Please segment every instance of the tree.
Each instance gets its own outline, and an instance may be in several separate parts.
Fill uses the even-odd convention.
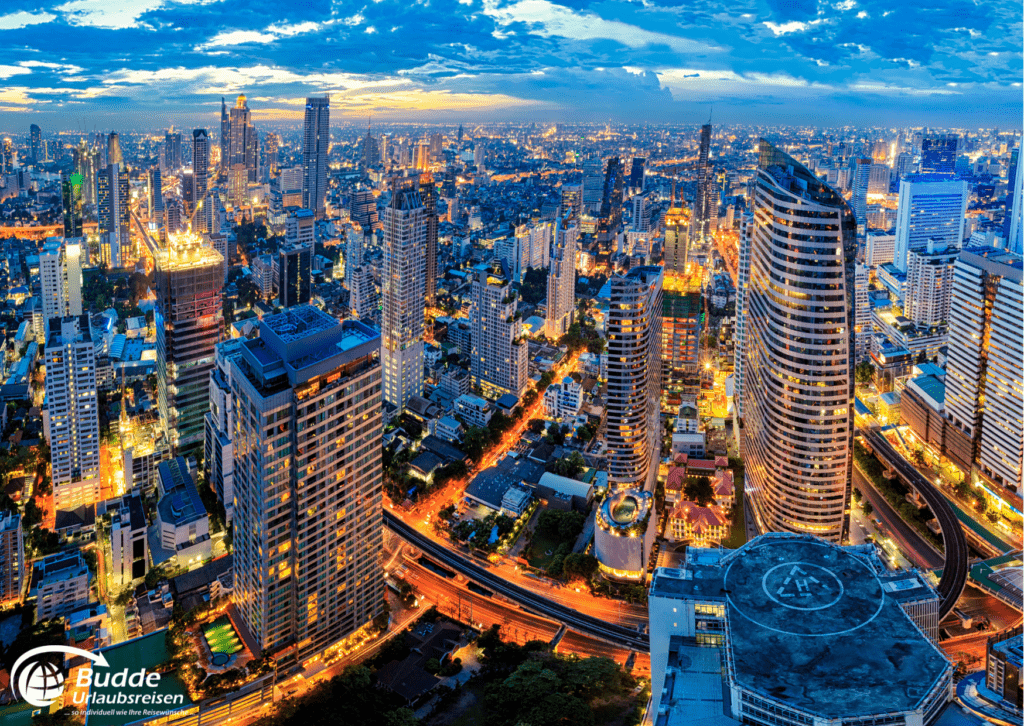
[[[546,424],[544,420],[539,418],[529,419],[528,426],[529,430],[535,434],[543,434],[546,428]]]
[[[855,367],[855,373],[856,383],[864,385],[870,383],[874,375],[875,370],[873,365],[868,361],[864,361]]]
[[[715,491],[710,479],[706,476],[700,476],[695,479],[689,480],[685,483],[683,492],[686,500],[692,501],[700,506],[705,507],[714,501]]]
[[[532,305],[536,305],[546,299],[547,293],[548,272],[545,268],[528,268],[524,275],[520,290],[520,294],[523,301]]]
[[[470,459],[475,462],[480,460],[486,447],[490,442],[490,433],[488,429],[473,426],[469,428],[464,437],[462,447],[463,450]]]
[[[579,553],[571,553],[565,557],[563,564],[563,570],[567,576],[588,580],[597,572],[599,565],[597,558],[592,555]]]
[[[574,480],[586,467],[586,462],[581,454],[577,451],[573,451],[568,457],[555,460],[549,464],[549,470],[557,475],[569,478]]]
[[[863,511],[866,516],[870,516],[873,512],[873,507],[871,503],[865,500],[863,507]]]

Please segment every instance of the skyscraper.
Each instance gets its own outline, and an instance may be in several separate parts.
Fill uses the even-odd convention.
[[[920,172],[925,173],[954,174],[955,170],[959,137],[953,134],[924,135],[921,145],[921,161]]]
[[[606,165],[597,238],[599,243],[608,243],[614,241],[621,227],[624,173],[623,165],[619,157],[615,156],[609,159]]]
[[[313,211],[317,218],[324,217],[326,191],[328,183],[328,168],[327,163],[330,144],[329,97],[311,97],[306,99],[304,126],[303,159],[303,206]]]
[[[582,169],[581,208],[581,213],[596,216],[600,214],[604,187],[603,163],[599,157],[591,157],[584,161]]]
[[[666,211],[665,219],[664,242],[664,265],[666,272],[681,274],[685,273],[688,259],[688,242],[690,238],[691,224],[691,218],[690,211],[684,207],[674,205]]]
[[[959,247],[946,247],[937,245],[934,240],[929,240],[925,249],[909,251],[906,279],[906,291],[903,308],[904,316],[919,326],[928,327],[946,323],[949,315],[953,276],[953,267],[959,255]]]
[[[629,181],[629,187],[632,194],[641,194],[644,190],[644,177],[645,157],[634,157],[631,162]]]
[[[422,395],[425,321],[425,275],[427,215],[420,196],[418,177],[396,177],[392,179],[392,198],[384,213],[384,258],[382,281],[383,313],[381,333],[384,374],[384,400],[402,410],[412,395]]]
[[[433,175],[428,172],[421,175],[419,180],[421,201],[424,207],[426,218],[425,297],[427,306],[432,306],[436,300],[437,280],[437,261],[439,221],[437,210],[438,195]]]
[[[149,171],[148,178],[147,197],[150,220],[159,226],[163,226],[163,220],[164,202],[162,192],[162,176],[159,167],[154,167]]]
[[[350,202],[350,219],[361,226],[365,232],[371,232],[380,226],[376,199],[372,190],[366,189],[358,189],[353,192]]]
[[[763,139],[754,193],[749,262],[749,286],[745,292],[743,435],[747,460],[747,485],[759,530],[814,534],[834,542],[842,541],[848,526],[845,514],[850,490],[853,425],[856,224],[853,213],[840,194],[818,180],[813,173]]]
[[[697,169],[697,189],[694,203],[693,224],[690,233],[695,233],[697,241],[704,242],[711,231],[711,205],[715,204],[717,210],[717,203],[713,199],[713,176],[709,167],[711,124],[702,125],[700,139]]]
[[[206,480],[225,508],[225,518],[228,524],[233,521],[234,509],[234,438],[236,413],[234,397],[231,388],[231,358],[241,355],[240,348],[244,339],[237,338],[219,343],[215,348],[215,366],[211,372],[209,388],[210,406],[205,416],[205,430],[203,463]]]
[[[313,211],[306,209],[300,209],[290,214],[286,221],[286,244],[279,249],[278,269],[279,273],[278,292],[281,305],[286,308],[309,302],[311,297],[312,256],[315,243],[314,220]]]
[[[852,178],[852,195],[851,204],[858,227],[867,227],[867,196],[870,185],[871,163],[870,158],[857,158],[854,163]]]
[[[39,264],[43,319],[47,324],[51,319],[69,316],[79,317],[83,313],[81,290],[82,284],[81,261],[81,243],[79,239],[55,237],[47,240],[39,254]]]
[[[368,124],[367,130],[362,142],[362,149],[361,160],[364,171],[377,167],[382,161],[379,147],[377,141],[373,135],[371,129]]]
[[[64,230],[64,237],[79,237],[83,235],[82,226],[82,200],[83,178],[79,172],[72,170],[61,170],[61,188]]]
[[[116,164],[125,165],[123,154],[119,141],[119,137],[117,133],[112,131],[108,137],[108,164]],[[180,159],[180,133],[178,136],[179,154]]]
[[[34,163],[37,163],[43,160],[41,133],[41,130],[39,126],[35,124],[30,124],[30,151],[31,157]]]
[[[661,446],[660,404],[661,392],[662,294],[663,274],[661,266],[635,267],[624,276],[616,275],[609,280],[610,292],[607,326],[607,455],[609,479],[612,487],[654,490],[652,474],[657,474],[656,458]]]
[[[101,256],[109,268],[120,268],[123,263],[122,254],[128,251],[130,242],[130,218],[129,214],[130,190],[128,171],[116,163],[112,163],[98,173],[97,182],[97,212],[100,237]]]
[[[201,202],[204,206],[208,191],[209,157],[209,135],[205,129],[194,129],[193,135],[192,171],[193,175],[194,197],[198,206]],[[213,209],[203,208],[197,213],[194,225],[199,231],[210,232]]]
[[[229,166],[231,125],[229,116],[224,97],[222,97],[222,101],[220,123],[220,132],[219,141],[220,155],[219,178],[226,178],[226,173]]]
[[[223,328],[221,291],[224,284],[223,256],[211,247],[204,244],[200,236],[190,231],[168,234],[168,245],[155,253],[156,310],[158,403],[161,419],[176,454],[203,444],[204,417],[209,408],[209,375],[214,363],[214,347],[220,338]]]
[[[251,122],[251,113],[247,105],[247,100],[245,94],[239,94],[235,107],[230,110],[230,141],[228,169],[229,173],[229,197],[235,209],[244,206],[246,202],[248,182],[255,181],[256,155],[256,147],[255,130]]]
[[[164,146],[164,167],[167,172],[172,174],[178,172],[182,166],[183,161],[182,144],[182,136],[180,132],[174,132],[173,128],[166,132]]]
[[[749,286],[751,237],[753,229],[753,215],[748,212],[743,215],[740,222],[736,301],[736,321],[734,343],[734,410],[737,418],[742,419],[744,415],[745,366],[746,314],[746,302]]]
[[[955,265],[950,313],[945,403],[946,415],[950,424],[945,433],[946,453],[960,468],[995,484],[1020,491],[1022,484],[1022,456],[1024,452],[1024,385],[1021,372],[1024,368],[1024,353],[1021,346],[1021,331],[1024,327],[1024,288],[1021,281],[1024,264],[1020,255],[986,247],[969,247],[962,251]]]
[[[662,384],[660,393],[666,396],[686,392],[699,394],[700,321],[703,309],[699,287],[688,288],[684,279],[666,273],[663,285],[663,298],[661,326],[662,339],[661,344]]]
[[[576,223],[566,219],[560,219],[555,226],[553,254],[549,266],[547,293],[547,302],[544,333],[549,340],[556,341],[569,331],[575,310],[575,262],[579,230]]]
[[[235,604],[260,649],[273,653],[280,664],[300,663],[356,631],[382,612],[385,603],[382,564],[381,372],[379,335],[375,329],[355,321],[341,322],[311,306],[299,306],[262,319],[258,338],[242,343],[239,355],[231,360],[230,383],[238,411],[248,412],[236,417],[234,488],[234,540]]]
[[[473,268],[470,314],[471,332],[471,371],[474,384],[480,387],[485,396],[496,398],[508,393],[520,398],[526,386],[528,369],[528,348],[526,340],[522,338],[522,320],[517,314],[517,295],[499,267],[495,269],[484,262]]]
[[[22,596],[22,587],[27,564],[24,552],[24,533],[21,523],[21,516],[18,512],[0,511],[0,566],[0,605],[7,606],[20,603]]]
[[[95,354],[87,316],[54,318],[48,322],[48,332],[44,355],[46,370],[46,432],[50,446],[54,503],[57,510],[71,509],[98,501],[100,497],[100,449]]]
[[[930,239],[939,247],[959,247],[962,242],[969,191],[965,181],[934,175],[911,175],[901,180],[898,201],[894,265],[903,272],[907,271],[908,251],[926,249]]]
[[[1020,164],[1019,155],[1020,149],[1014,149],[1010,169],[1011,175],[1008,179],[1007,207],[1004,222],[1004,233],[1007,249],[1016,254],[1024,254],[1024,225],[1022,225],[1022,214],[1024,214],[1024,164]]]

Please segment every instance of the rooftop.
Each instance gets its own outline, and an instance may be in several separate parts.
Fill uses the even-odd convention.
[[[902,578],[895,584],[881,582],[867,553],[831,545],[815,538],[775,534],[759,537],[738,550],[719,556],[712,550],[698,550],[688,557],[685,569],[658,569],[651,587],[651,597],[726,601],[728,616],[728,639],[736,684],[797,709],[820,716],[837,718],[915,709],[951,666],[938,649],[926,638],[900,606],[899,600],[935,598],[934,592],[919,579]]]
[[[185,460],[182,456],[171,460],[161,462],[158,466],[160,485],[164,493],[158,504],[161,520],[170,524],[181,525],[202,519],[207,513],[199,495]]]

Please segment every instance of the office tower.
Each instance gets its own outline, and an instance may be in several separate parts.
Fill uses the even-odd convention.
[[[665,213],[664,254],[664,265],[666,273],[682,274],[686,272],[688,257],[688,242],[690,238],[691,226],[691,218],[690,211],[682,206],[673,206]]]
[[[616,156],[609,159],[606,166],[597,237],[599,243],[609,243],[615,239],[621,226],[624,170],[620,158]]]
[[[155,251],[157,358],[158,401],[161,420],[175,453],[188,451],[203,443],[204,418],[209,406],[209,374],[214,364],[214,347],[220,338],[223,328],[221,291],[224,284],[224,257],[205,243],[200,236],[189,230],[168,235],[167,247]]]
[[[355,270],[362,266],[363,252],[366,242],[366,233],[358,224],[354,224],[346,230],[344,262],[345,266],[345,287],[352,293],[354,289],[353,283]],[[372,230],[368,233],[372,236]]]
[[[771,534],[755,538],[737,550],[689,546],[676,567],[655,569],[648,597],[652,702],[649,708],[655,726],[698,723],[706,718],[721,723],[754,726],[795,726],[799,724],[861,724],[890,722],[928,726],[937,723],[955,694],[953,665],[937,645],[940,596],[919,571],[891,571],[871,547],[840,547],[810,536]]]
[[[16,154],[13,147],[13,140],[6,136],[3,141],[2,147],[0,147],[0,168],[4,173],[8,173],[12,170]]]
[[[98,168],[104,168],[109,165],[108,155],[109,149],[107,135],[102,133],[96,133],[93,139],[93,149],[98,155],[99,159],[98,164]]]
[[[679,394],[690,388],[690,393],[699,394],[699,342],[701,329],[700,322],[703,309],[699,286],[691,289],[666,272],[663,287],[663,303],[661,315],[661,343],[662,387],[661,394],[665,396]]]
[[[181,200],[176,198],[170,198],[165,204],[166,231],[170,233],[181,231],[185,228],[184,221],[186,218]]]
[[[522,334],[522,322],[517,310],[517,295],[510,282],[501,271],[486,264],[479,264],[473,270],[470,311],[471,333],[471,371],[474,385],[480,388],[486,397],[495,399],[507,393],[519,398],[525,390],[528,372],[528,345]]]
[[[649,231],[650,225],[650,211],[649,204],[650,200],[648,195],[640,193],[632,198],[632,217],[631,230],[639,232],[645,232]]]
[[[883,264],[895,262],[896,236],[885,231],[877,230],[870,230],[866,237],[865,263],[871,267],[877,267]]]
[[[584,161],[582,169],[581,198],[580,202],[581,214],[595,216],[600,215],[604,186],[604,177],[602,159],[591,157]]]
[[[702,126],[701,130],[697,170],[697,189],[693,215],[693,227],[691,231],[696,235],[695,239],[700,243],[704,242],[712,229],[711,225],[712,205],[717,208],[717,203],[713,199],[713,177],[709,169],[711,123]]]
[[[279,170],[279,151],[281,140],[279,135],[275,133],[269,133],[265,135],[265,142],[264,147],[267,171],[268,175],[272,176],[277,174]]]
[[[284,209],[298,208],[302,208],[302,194],[303,174],[304,172],[302,167],[291,167],[293,168],[282,169],[278,180],[278,184],[281,194],[281,204]]]
[[[953,281],[953,267],[959,254],[959,247],[948,247],[938,246],[934,240],[929,240],[925,249],[909,251],[906,279],[906,291],[903,308],[903,315],[919,326],[926,327],[944,324],[948,319]]]
[[[885,164],[872,164],[870,166],[868,186],[867,193],[880,195],[887,194],[889,190],[891,170]]]
[[[64,237],[79,237],[83,236],[82,225],[82,195],[83,179],[82,175],[75,171],[61,170],[61,187],[64,233]]]
[[[158,226],[162,226],[162,221],[164,208],[164,204],[162,192],[162,176],[159,167],[153,167],[148,174],[147,197],[150,221],[155,222]]]
[[[83,311],[82,307],[81,238],[63,238],[55,237],[47,240],[39,254],[39,264],[42,300],[42,309],[44,321],[67,316],[80,316]]]
[[[954,134],[941,134],[939,135],[930,135],[923,137],[921,145],[921,162],[920,171],[924,173],[953,174],[955,170],[959,137]]]
[[[633,194],[641,194],[644,190],[644,174],[645,158],[641,157],[634,157],[631,162],[628,186]]]
[[[1021,381],[1024,359],[1021,343],[1021,331],[1024,327],[1022,273],[1024,262],[1020,255],[986,247],[970,247],[963,250],[954,267],[953,291],[950,307],[945,406],[950,426],[946,428],[946,454],[964,471],[974,470],[975,477],[1019,492],[1022,486],[1021,465],[1024,450],[1024,420],[1024,386]]]
[[[54,504],[57,510],[71,509],[98,501],[100,497],[100,448],[95,353],[87,315],[62,317],[49,320],[44,356],[46,368],[46,433],[50,446]]]
[[[1007,249],[1016,254],[1024,254],[1024,224],[1022,224],[1022,213],[1024,213],[1024,165],[1019,162],[1018,156],[1020,149],[1014,149],[1010,169],[1012,175],[1008,180],[1007,208],[1004,217],[1004,234]]]
[[[372,133],[371,129],[368,124],[367,130],[362,142],[361,157],[362,167],[364,171],[377,167],[384,160],[376,140]]]
[[[224,507],[226,523],[232,523],[234,513],[234,450],[233,439],[235,428],[235,402],[231,386],[231,358],[241,355],[240,348],[245,340],[239,338],[218,343],[215,349],[215,365],[210,373],[209,394],[210,406],[204,420],[204,450],[203,463],[206,480]]]
[[[582,195],[582,186],[578,184],[573,184],[569,185],[563,185],[561,193],[561,202],[559,212],[559,217],[564,218],[576,219],[581,215]]]
[[[809,170],[762,139],[753,203],[754,220],[750,243],[749,284],[745,294],[744,383],[744,436],[747,459],[747,485],[759,530],[810,533],[838,543],[844,538],[848,525],[845,515],[850,489],[853,424],[856,224],[853,213],[841,195],[819,181]]]
[[[437,210],[438,193],[433,177],[430,173],[425,173],[420,176],[419,182],[420,195],[426,217],[426,257],[425,298],[427,306],[433,306],[436,300],[437,282],[437,261],[439,220]]]
[[[111,132],[107,138],[107,146],[108,152],[107,154],[108,164],[118,164],[124,167],[125,163],[123,154],[119,140],[119,136],[117,132]],[[178,149],[179,167],[180,165],[180,134],[178,134]]]
[[[889,147],[889,144],[884,141],[880,140],[873,143],[871,149],[871,153],[872,161],[879,165],[884,165],[887,159]]]
[[[441,161],[443,156],[443,136],[439,133],[432,133],[429,138],[430,150],[430,157],[435,161]]]
[[[610,298],[607,320],[607,455],[609,478],[612,487],[653,490],[653,477],[657,471],[656,460],[661,447],[660,401],[661,395],[662,292],[663,274],[661,266],[632,268],[625,276],[615,275],[609,280]]]
[[[375,329],[357,321],[339,321],[311,306],[301,306],[262,318],[258,338],[242,343],[239,355],[231,360],[230,383],[238,411],[249,412],[236,418],[234,489],[234,602],[260,650],[275,654],[279,663],[301,663],[364,626],[382,611],[385,603],[382,561],[381,374],[380,337]]]
[[[229,173],[229,198],[235,209],[246,205],[248,182],[256,180],[256,147],[255,130],[251,122],[251,113],[247,105],[247,100],[245,94],[239,94],[235,107],[230,110],[230,141],[228,169]]]
[[[855,160],[852,172],[852,193],[851,204],[858,227],[867,227],[867,196],[870,184],[871,160],[866,158],[859,158]]]
[[[128,171],[116,163],[112,163],[98,173],[97,182],[97,212],[101,249],[105,250],[104,261],[111,269],[121,267],[123,263],[122,255],[128,251],[130,243],[130,188]]]
[[[303,153],[303,206],[313,211],[318,219],[324,216],[326,191],[328,184],[328,156],[330,144],[329,97],[307,97],[305,111]]]
[[[894,169],[895,175],[897,179],[901,179],[912,172],[914,159],[912,154],[908,152],[902,152],[897,156]]]
[[[547,290],[547,302],[545,318],[545,336],[552,341],[556,341],[567,333],[572,322],[575,310],[575,290],[576,278],[575,261],[577,249],[578,229],[575,223],[563,218],[557,222],[554,234],[554,248],[549,267]]]
[[[165,133],[164,150],[164,168],[167,172],[172,174],[178,172],[181,168],[183,164],[182,137],[181,132],[175,132],[173,128]]]
[[[286,308],[309,302],[311,297],[311,277],[313,245],[309,235],[304,235],[299,225],[304,220],[300,218],[295,225],[294,237],[279,249],[278,268],[279,275],[278,286],[278,294],[281,306]],[[312,223],[312,212],[308,210],[299,210],[298,214],[306,213]]]
[[[181,197],[186,214],[186,221],[191,220],[195,210],[196,199],[195,192],[195,181],[193,173],[189,167],[180,171],[180,179]]]
[[[747,315],[746,310],[746,300],[749,293],[750,259],[751,238],[753,230],[753,215],[747,211],[740,220],[736,300],[736,318],[734,345],[734,409],[736,417],[742,421],[744,414],[743,406],[745,385],[745,348]]]
[[[220,123],[220,132],[219,141],[220,155],[219,178],[226,178],[226,172],[229,167],[231,126],[230,119],[224,97],[222,97],[222,101]]]
[[[364,231],[369,233],[380,226],[377,209],[376,199],[372,190],[362,189],[354,191],[350,203],[350,220],[360,225]]]
[[[0,605],[6,607],[20,602],[26,566],[24,550],[24,536],[21,524],[21,517],[18,512],[0,511]]]
[[[392,198],[384,213],[384,258],[382,281],[383,313],[381,333],[384,374],[384,400],[401,410],[412,395],[422,395],[425,321],[425,270],[427,225],[426,212],[420,197],[418,177],[396,177],[392,179]]]
[[[966,210],[969,194],[967,182],[934,175],[912,175],[901,180],[898,201],[894,258],[893,263],[901,272],[907,272],[908,251],[926,249],[929,240],[933,240],[938,247],[959,247],[963,239]]]
[[[39,126],[35,124],[30,124],[30,152],[33,163],[37,163],[43,160],[42,144],[41,135],[41,130]]]
[[[427,142],[420,142],[414,146],[414,168],[419,171],[428,171],[430,160],[429,146]]]
[[[209,135],[205,129],[194,129],[193,134],[193,146],[192,163],[194,198],[198,206],[201,202],[204,206],[208,191],[209,157]],[[210,232],[212,218],[211,209],[203,209],[197,214],[194,225],[199,231]]]
[[[474,145],[474,150],[473,154],[474,158],[474,164],[477,168],[478,173],[485,171],[486,155],[486,147],[483,142],[477,141]]]

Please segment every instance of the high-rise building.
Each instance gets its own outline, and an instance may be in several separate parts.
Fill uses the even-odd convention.
[[[377,141],[368,125],[366,133],[362,141],[362,148],[361,159],[363,170],[368,170],[376,167],[384,161]]]
[[[925,173],[954,174],[956,161],[959,137],[955,134],[924,135],[921,144],[921,159],[920,172]]]
[[[552,237],[554,229],[554,224],[550,222],[542,222],[530,225],[519,225],[516,229],[516,235],[520,241],[520,270],[524,271],[529,268],[547,268],[550,260]]]
[[[215,366],[210,374],[209,393],[210,406],[204,421],[204,450],[203,463],[206,480],[225,509],[225,518],[228,524],[233,521],[234,507],[234,461],[235,403],[231,385],[231,358],[241,355],[240,348],[245,340],[238,338],[218,343],[215,349]]]
[[[412,396],[423,394],[425,315],[425,276],[427,215],[420,196],[418,177],[394,177],[392,181],[392,198],[384,213],[384,259],[382,281],[383,312],[381,333],[384,374],[384,400],[401,410]]]
[[[683,280],[666,272],[664,281],[661,332],[662,396],[677,395],[689,389],[694,393],[699,393],[699,358],[700,320],[702,312],[702,301],[699,288],[695,290],[687,289]]]
[[[753,215],[749,212],[743,215],[740,221],[736,300],[736,319],[734,343],[734,409],[736,417],[742,421],[744,414],[743,402],[745,395],[745,349],[747,314],[746,310],[749,287],[751,238],[753,230]]]
[[[869,300],[869,293],[870,277],[868,265],[857,262],[855,269],[855,278],[854,282],[855,290],[854,321],[855,349],[855,361],[859,363],[867,359],[870,353],[870,343],[873,332],[872,311]]]
[[[486,169],[486,146],[482,141],[478,140],[474,145],[473,154],[474,160],[474,164],[476,167],[478,172],[484,172]]]
[[[643,232],[648,232],[650,228],[650,198],[647,194],[639,193],[632,198],[632,216],[631,227],[632,231]]]
[[[629,187],[632,194],[642,194],[644,190],[644,170],[646,158],[642,157],[634,157],[631,161],[629,180]]]
[[[949,320],[949,337],[945,400],[946,415],[950,424],[946,431],[947,456],[962,469],[1005,488],[1020,491],[1022,486],[1022,456],[1024,452],[1024,384],[1021,373],[1024,368],[1024,353],[1021,346],[1021,331],[1024,327],[1024,288],[1021,283],[1024,261],[1020,255],[988,247],[969,247],[962,251],[955,265]]]
[[[82,300],[81,243],[79,238],[66,238],[54,237],[47,240],[39,254],[39,264],[43,320],[48,323],[51,319],[82,315]]]
[[[26,567],[24,548],[24,536],[21,524],[21,515],[17,512],[6,511],[0,511],[0,605],[7,606],[20,602]]]
[[[182,136],[180,132],[175,132],[171,129],[165,133],[164,152],[164,168],[169,173],[175,173],[181,169],[183,163],[182,142]]]
[[[279,274],[278,293],[281,306],[287,308],[302,304],[309,303],[311,296],[311,270],[313,249],[311,245],[296,242],[284,245],[279,250],[278,268]]]
[[[107,538],[110,544],[110,575],[116,588],[122,588],[130,585],[136,580],[144,578],[148,569],[149,553],[147,534],[147,523],[141,490],[136,490],[120,498],[110,510],[110,522]],[[162,461],[161,467],[167,463]]]
[[[99,172],[97,179],[97,212],[99,227],[101,249],[105,249],[104,261],[111,268],[121,267],[123,263],[122,256],[129,249],[130,241],[130,219],[129,215],[130,187],[128,170],[116,163],[112,163]]]
[[[929,240],[925,249],[909,251],[906,278],[906,291],[903,308],[904,315],[920,327],[928,327],[946,323],[948,319],[953,281],[953,267],[959,255],[959,247],[938,247],[933,240]]]
[[[1013,150],[1011,159],[1010,172],[1008,179],[1007,207],[1004,217],[1004,231],[1003,235],[1006,240],[1006,246],[1008,250],[1016,254],[1024,254],[1024,223],[1022,223],[1022,214],[1024,214],[1024,164],[1020,163],[1019,156],[1020,148]]]
[[[221,290],[224,284],[224,257],[190,230],[168,234],[168,245],[155,253],[156,310],[158,403],[161,419],[175,453],[187,451],[203,443],[204,418],[209,408],[209,376],[214,365],[215,347],[223,330]]]
[[[302,196],[303,170],[301,166],[282,169],[277,181],[279,189],[281,193],[281,206],[286,209],[302,208]]]
[[[82,200],[83,178],[77,171],[61,170],[61,187],[64,233],[64,237],[79,237],[83,236],[82,225]]]
[[[602,160],[598,157],[590,157],[584,161],[582,169],[581,198],[581,214],[596,216],[600,214],[604,188],[604,177]]]
[[[868,194],[878,195],[887,194],[889,190],[891,171],[888,165],[873,163],[870,167],[868,186]]]
[[[164,202],[162,192],[162,176],[159,167],[153,167],[148,174],[147,198],[150,220],[159,226],[163,226],[163,218]]]
[[[682,206],[673,206],[665,213],[664,248],[664,265],[666,272],[681,274],[686,272],[688,257],[688,243],[690,238],[691,224],[691,215],[689,210]]]
[[[329,97],[307,97],[305,112],[303,146],[303,206],[313,211],[317,218],[324,216],[326,191],[328,183],[328,156],[330,145]]]
[[[425,285],[425,297],[427,306],[432,306],[436,300],[437,282],[437,261],[439,220],[437,210],[437,202],[438,198],[437,189],[433,177],[430,173],[425,173],[420,176],[420,195],[426,218],[426,251],[425,264],[426,268]]]
[[[623,164],[618,156],[609,159],[606,166],[597,237],[599,243],[608,243],[615,239],[621,226],[624,174]]]
[[[222,97],[222,101],[220,121],[220,131],[219,142],[220,154],[219,177],[224,179],[229,166],[231,144],[230,140],[231,136],[231,125],[229,116],[224,97]]]
[[[31,157],[34,163],[38,163],[42,161],[43,157],[41,133],[40,127],[36,124],[30,124],[30,151]]]
[[[436,162],[443,161],[443,147],[442,149],[443,138],[440,133],[432,133],[429,140],[430,146],[430,157]]]
[[[108,164],[116,164],[125,165],[123,154],[119,141],[119,136],[117,132],[111,132],[108,137]],[[179,150],[180,148],[180,133],[179,136]],[[180,150],[179,157],[180,159]]]
[[[279,663],[301,663],[355,632],[383,611],[385,601],[382,562],[381,371],[379,334],[373,328],[356,321],[341,322],[311,306],[300,306],[262,318],[258,338],[242,343],[239,355],[231,360],[230,385],[240,414],[236,419],[234,487],[234,601],[259,649],[275,654]]]
[[[193,143],[192,164],[194,197],[197,205],[204,204],[196,216],[194,227],[201,231],[207,232],[211,231],[213,209],[206,208],[205,201],[208,193],[209,157],[209,133],[204,129],[194,129],[193,134]]]
[[[569,331],[575,310],[575,288],[576,278],[575,261],[577,249],[578,228],[575,222],[564,219],[558,221],[555,228],[553,253],[550,260],[547,290],[547,302],[544,334],[549,340],[556,341]]]
[[[266,174],[268,178],[277,174],[279,170],[279,152],[281,141],[280,135],[274,133],[266,133],[264,147],[266,166]]]
[[[372,190],[366,189],[358,189],[353,192],[349,207],[351,221],[358,224],[366,232],[370,232],[380,227],[376,199]]]
[[[870,188],[871,160],[867,158],[859,158],[854,161],[852,173],[852,195],[851,204],[858,227],[867,227],[867,196]]]
[[[522,334],[522,321],[517,311],[517,295],[509,279],[500,270],[483,263],[473,269],[470,312],[471,332],[471,371],[474,383],[488,398],[497,398],[505,394],[511,394],[519,398],[526,388],[528,371],[528,345]]]
[[[100,448],[95,353],[87,315],[58,317],[47,321],[48,331],[44,354],[46,370],[46,437],[50,444],[54,505],[57,510],[71,509],[98,501],[100,497]]]
[[[709,168],[711,127],[710,123],[701,127],[697,172],[697,189],[694,203],[693,224],[691,231],[698,242],[703,242],[711,231],[712,204],[717,211],[717,203],[714,199],[713,190],[713,176]]]
[[[969,197],[969,190],[966,182],[935,175],[912,175],[901,180],[897,212],[895,250],[893,263],[901,272],[907,272],[909,250],[925,250],[930,239],[939,247],[959,247],[963,240],[966,209]]]
[[[582,186],[578,184],[571,184],[562,186],[561,195],[561,202],[559,210],[559,216],[563,218],[576,219],[580,216],[581,212],[582,196]]]
[[[625,276],[616,275],[609,279],[610,294],[607,318],[607,459],[610,485],[616,488],[633,488],[653,491],[653,476],[657,471],[657,459],[661,446],[660,402],[661,396],[662,293],[663,271],[659,265],[632,268]]]
[[[750,240],[749,281],[745,297],[743,437],[747,461],[747,487],[759,530],[814,534],[835,542],[843,541],[848,525],[846,513],[850,492],[853,426],[856,224],[852,211],[840,194],[824,184],[798,162],[762,139],[753,202],[753,227]]]
[[[345,286],[351,294],[354,289],[354,274],[356,269],[362,267],[363,251],[367,243],[365,231],[357,224],[353,223],[346,231],[344,262],[345,266]]]
[[[239,94],[235,106],[230,111],[230,142],[228,166],[229,174],[229,198],[235,208],[245,207],[248,183],[256,180],[256,133],[251,121],[251,113],[247,105],[247,100],[245,94]]]

